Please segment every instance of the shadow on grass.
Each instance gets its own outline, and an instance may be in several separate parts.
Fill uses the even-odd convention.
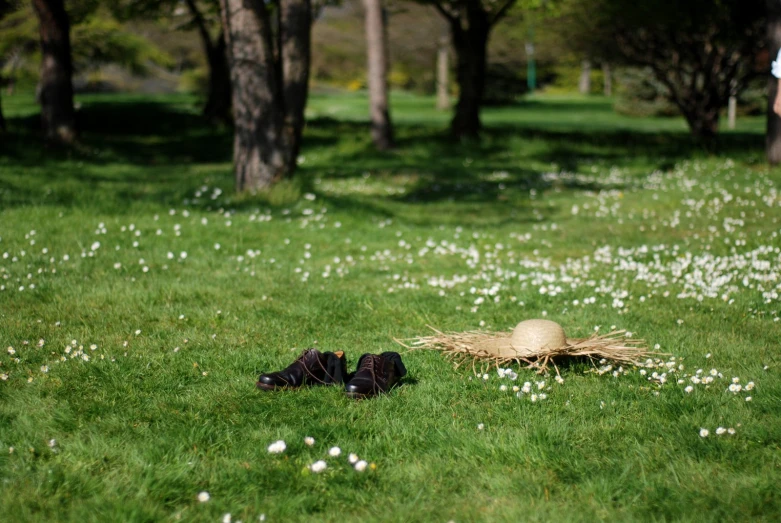
[[[532,100],[508,109],[519,113],[518,122],[487,125],[481,142],[454,143],[440,125],[397,125],[397,148],[390,152],[376,152],[370,143],[367,123],[324,118],[311,119],[307,124],[303,153],[308,159],[299,171],[302,189],[318,193],[333,207],[349,212],[389,218],[401,216],[419,223],[443,219],[434,208],[455,215],[491,215],[489,220],[530,220],[529,190],[549,187],[543,173],[562,171],[588,173],[594,165],[632,169],[641,177],[656,170],[666,170],[681,160],[712,155],[683,132],[646,132],[589,127],[588,115],[610,111],[609,104],[558,101],[553,103]],[[232,139],[231,129],[211,127],[194,108],[183,104],[142,101],[108,97],[88,103],[79,112],[81,143],[73,148],[44,147],[39,137],[39,117],[9,118],[10,131],[0,143],[0,201],[4,207],[28,205],[102,206],[102,210],[118,212],[137,201],[179,206],[202,185],[212,183],[230,194]],[[376,179],[403,175],[412,179],[401,194],[367,195],[318,191],[317,181],[359,181],[368,175]],[[737,158],[761,150],[763,138],[758,134],[732,133],[721,136],[714,151]],[[276,206],[254,198],[228,199],[234,210]],[[596,190],[605,187],[576,179],[557,182],[563,190]],[[550,115],[549,123],[524,122],[522,115],[525,108]],[[564,122],[560,115],[581,113],[587,117],[578,122]],[[193,205],[207,207],[216,204],[206,199]]]

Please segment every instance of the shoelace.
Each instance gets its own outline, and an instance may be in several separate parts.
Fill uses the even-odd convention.
[[[313,352],[316,349],[310,349],[304,351],[300,357],[293,363],[301,365],[304,374],[308,376],[315,381],[321,384],[326,384],[326,381],[322,380],[318,378],[309,370],[307,364],[306,366],[305,360],[308,354]],[[320,359],[317,355],[314,355],[318,366],[323,370],[324,374],[333,380],[333,376],[330,375],[326,367],[324,367]]]
[[[376,371],[375,366],[378,358],[380,357],[373,355],[365,357],[359,370],[367,370],[370,374],[375,388],[377,384],[379,384],[380,380],[378,380]],[[384,385],[384,380],[382,380]]]

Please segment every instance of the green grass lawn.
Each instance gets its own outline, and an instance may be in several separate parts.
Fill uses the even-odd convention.
[[[323,94],[312,97],[299,177],[262,196],[233,195],[230,132],[203,125],[192,97],[86,96],[80,99],[83,141],[75,150],[42,149],[36,137],[35,105],[29,95],[2,99],[12,132],[0,141],[0,501],[3,521],[219,521],[230,512],[233,521],[400,521],[780,520],[781,516],[781,408],[779,295],[781,288],[781,172],[763,164],[762,118],[745,118],[708,153],[690,141],[681,119],[631,119],[612,114],[609,99],[536,97],[509,108],[485,109],[486,132],[481,144],[452,144],[445,135],[448,115],[431,110],[433,99],[396,94],[393,101],[399,148],[380,154],[370,148],[362,95]],[[522,320],[541,317],[559,321],[573,338],[622,327],[667,354],[650,368],[613,368],[581,362],[560,366],[563,383],[521,369],[515,382],[490,369],[486,380],[432,352],[407,352],[392,340],[429,334],[428,324],[444,330],[506,330]],[[383,397],[356,403],[336,387],[272,393],[254,389],[258,373],[281,368],[310,346],[347,352],[351,369],[362,353],[401,350],[409,373],[402,386]],[[350,452],[375,465],[359,473],[346,460]],[[281,455],[267,452],[268,445],[280,439],[288,446]],[[529,381],[535,393],[516,395],[512,388]],[[322,458],[329,468],[315,475],[307,467]],[[341,447],[341,457],[327,456],[332,446]]]

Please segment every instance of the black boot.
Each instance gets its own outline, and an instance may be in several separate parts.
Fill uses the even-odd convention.
[[[278,388],[296,388],[306,385],[331,384],[342,384],[346,375],[346,359],[342,351],[322,353],[316,349],[312,348],[307,350],[287,368],[277,372],[261,374],[256,384],[257,388],[264,390],[274,390]]]
[[[388,392],[407,372],[399,354],[395,352],[385,352],[379,355],[371,354],[365,354],[359,359],[356,372],[349,380],[345,387],[347,396],[356,399],[367,398],[382,393]]]

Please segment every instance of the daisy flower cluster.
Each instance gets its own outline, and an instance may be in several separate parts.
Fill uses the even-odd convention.
[[[341,448],[337,446],[332,446],[327,451],[327,457],[316,461],[307,466],[307,469],[313,473],[320,473],[329,468],[328,461],[329,458],[339,458],[342,454]],[[376,465],[360,458],[356,453],[349,453],[347,457],[347,461],[352,468],[358,472],[363,472],[368,468],[372,470],[376,470]],[[272,454],[282,454],[287,448],[286,444],[282,439],[269,445],[267,451]],[[307,435],[304,439],[304,444],[309,447],[313,447],[316,443],[314,438]]]

